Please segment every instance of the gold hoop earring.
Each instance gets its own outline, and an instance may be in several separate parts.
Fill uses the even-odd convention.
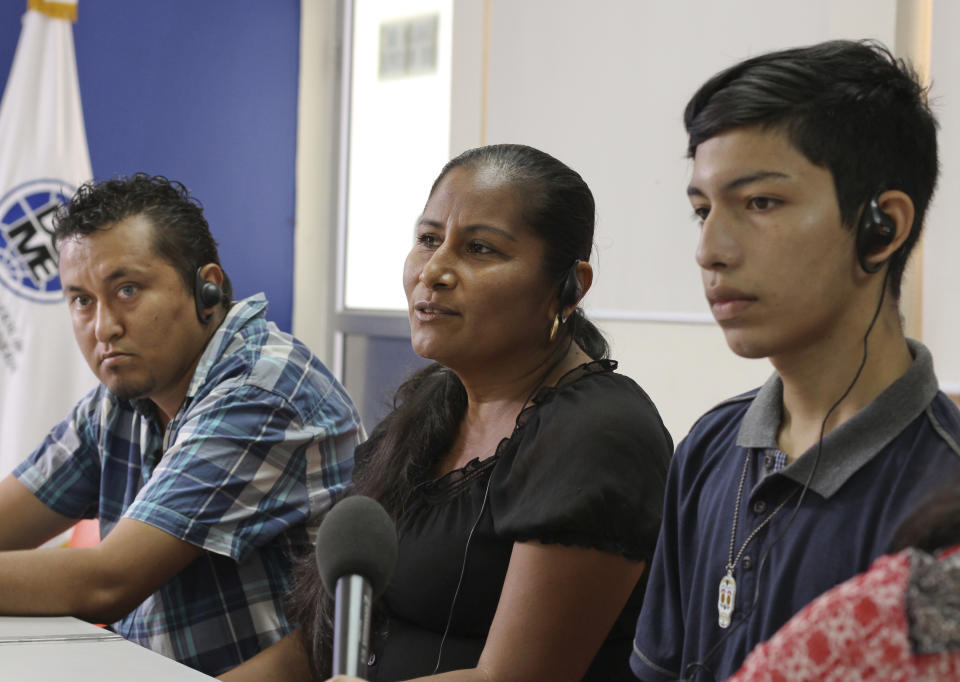
[[[549,341],[552,342],[556,339],[557,335],[561,322],[561,317],[559,312],[554,319],[552,325],[549,335]]]

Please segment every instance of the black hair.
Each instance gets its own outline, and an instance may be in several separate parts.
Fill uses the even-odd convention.
[[[55,220],[54,241],[58,245],[68,238],[88,235],[96,231],[108,229],[120,221],[139,215],[149,217],[153,230],[153,247],[156,254],[171,264],[178,273],[188,292],[193,296],[197,269],[209,263],[220,265],[216,242],[203,215],[202,207],[182,183],[159,176],[136,173],[128,177],[119,177],[104,181],[86,183],[79,188],[69,203],[59,209]],[[224,271],[222,307],[229,311],[233,293],[230,280]]]
[[[895,532],[890,551],[897,552],[910,547],[918,548],[929,553],[933,553],[960,543],[960,476],[948,484],[936,490],[917,506],[915,510],[903,520]]]
[[[441,457],[451,449],[467,407],[467,392],[457,375],[450,369],[434,362],[410,376],[396,391],[392,410],[374,429],[369,439],[356,448],[352,494],[362,494],[378,500],[395,520],[400,517],[414,488],[431,477]],[[431,196],[444,177],[455,168],[493,170],[524,196],[523,220],[545,242],[545,267],[548,278],[557,282],[558,297],[566,277],[577,261],[588,261],[592,250],[596,208],[591,191],[579,174],[548,154],[528,146],[513,144],[499,144],[468,150],[446,164],[431,188]],[[289,617],[301,626],[314,677],[319,681],[329,677],[332,639],[332,604],[321,583],[312,555],[296,567]],[[607,358],[609,347],[601,333],[578,307],[561,328],[570,342],[574,342],[593,359]]]
[[[909,254],[919,238],[925,213],[935,188],[938,173],[937,124],[927,102],[928,93],[906,61],[896,59],[883,45],[870,41],[836,41],[764,54],[744,61],[713,76],[690,98],[683,116],[689,137],[688,154],[692,159],[700,143],[731,129],[754,126],[781,131],[810,162],[831,171],[843,223],[852,229],[870,200],[884,190],[901,190],[913,200],[915,214],[910,235],[890,261],[889,285],[894,298],[899,299],[903,271]]]

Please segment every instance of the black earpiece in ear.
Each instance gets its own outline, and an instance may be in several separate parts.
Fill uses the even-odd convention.
[[[870,254],[889,245],[894,239],[896,232],[896,227],[893,219],[880,208],[878,202],[878,197],[874,197],[866,206],[857,229],[856,248],[858,260],[863,270],[868,273],[877,273],[886,261],[870,264],[867,259]]]
[[[579,280],[577,276],[577,267],[580,262],[579,260],[575,260],[564,276],[559,295],[559,302],[562,309],[574,304],[578,302],[582,294],[582,288]]]
[[[211,313],[204,313],[205,309],[215,306],[221,303],[223,299],[223,292],[221,288],[214,283],[206,281],[202,278],[201,273],[202,268],[198,268],[195,277],[195,291],[194,291],[196,310],[198,318],[203,324],[207,324],[212,317]]]

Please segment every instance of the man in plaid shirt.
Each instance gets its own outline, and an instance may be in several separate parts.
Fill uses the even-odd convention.
[[[229,669],[281,638],[291,627],[282,610],[292,560],[309,551],[320,518],[349,485],[355,447],[362,435],[358,414],[343,388],[304,345],[266,320],[262,294],[236,303],[201,209],[181,184],[139,174],[82,187],[58,217],[56,238],[60,251],[60,273],[79,347],[101,384],[84,398],[15,472],[0,483],[0,614],[69,614],[112,625],[121,635],[212,675]],[[82,518],[99,517],[102,541],[96,548],[32,549]]]

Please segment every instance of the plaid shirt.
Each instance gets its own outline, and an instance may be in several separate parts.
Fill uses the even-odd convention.
[[[211,675],[228,670],[281,638],[291,627],[283,612],[291,558],[309,551],[322,516],[350,483],[354,448],[362,437],[359,415],[342,387],[307,347],[264,319],[266,301],[261,294],[235,304],[203,353],[180,410],[163,433],[154,419],[154,405],[148,400],[120,401],[101,385],[88,394],[14,473],[46,505],[67,517],[99,517],[102,537],[123,517],[145,522],[207,551],[113,627],[125,637]]]

